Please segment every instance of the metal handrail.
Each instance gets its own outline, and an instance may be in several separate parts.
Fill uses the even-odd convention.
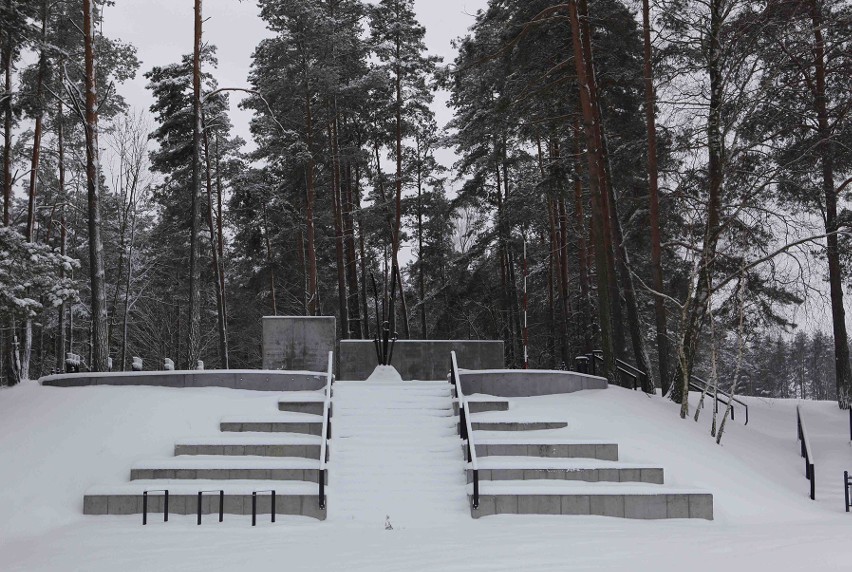
[[[331,437],[331,421],[332,409],[331,404],[332,394],[331,390],[334,378],[333,371],[333,351],[329,351],[327,375],[327,380],[324,391],[323,412],[323,418],[321,434],[321,442],[318,475],[319,497],[319,508],[326,509],[325,483],[327,470],[328,450],[328,441]]]
[[[798,438],[801,444],[800,454],[805,460],[805,471],[806,477],[810,482],[810,496],[811,500],[815,500],[815,476],[814,459],[809,437],[804,421],[800,404],[796,406],[797,417],[797,430]]]
[[[748,425],[749,419],[749,408],[747,404],[726,391],[717,387],[714,387],[705,380],[695,375],[691,375],[691,379],[689,384],[691,389],[702,392],[706,391],[714,394],[714,398],[726,405],[731,401],[740,405],[745,409],[745,420],[744,425]],[[735,421],[735,409],[732,404],[731,409],[731,417]],[[720,395],[726,399],[719,399]]]
[[[633,390],[637,390],[641,385],[641,376],[647,375],[645,373],[631,364],[620,359],[616,359],[616,367],[618,371],[627,375],[633,379]],[[602,350],[594,350],[588,355],[590,358],[593,376],[595,372],[595,360],[598,360],[603,363],[603,354]]]
[[[455,390],[455,396],[458,402],[459,413],[460,417],[459,428],[459,435],[466,443],[467,462],[470,462],[473,473],[473,495],[472,504],[474,509],[477,509],[479,505],[479,475],[478,462],[475,445],[473,442],[473,431],[468,400],[464,395],[459,376],[456,353],[451,350],[451,377],[450,381]]]

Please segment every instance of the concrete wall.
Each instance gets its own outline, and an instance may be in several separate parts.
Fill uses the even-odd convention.
[[[398,340],[394,347],[392,364],[400,374],[403,380],[441,380],[446,378],[450,368],[450,351],[456,351],[459,362],[474,368],[498,368],[504,366],[503,341],[456,340],[442,341]],[[348,380],[366,380],[378,364],[374,342],[370,340],[340,340],[339,345],[339,379]]]
[[[276,316],[278,317],[263,317],[263,370],[294,370],[327,371],[328,351],[334,351],[336,342],[336,325],[334,317]]]
[[[606,389],[608,384],[605,378],[575,372],[552,370],[483,370],[473,371],[460,369],[460,379],[464,393],[468,395],[477,394],[484,394],[503,397],[523,397],[569,393],[587,389]],[[469,363],[459,358],[460,368],[466,368]]]
[[[325,387],[327,378],[325,373],[317,372],[310,372],[247,370],[207,370],[203,371],[173,371],[61,374],[43,377],[38,382],[45,386],[68,387],[103,385],[117,385],[173,387],[177,388],[190,387],[221,387],[265,391],[298,391],[319,390]]]

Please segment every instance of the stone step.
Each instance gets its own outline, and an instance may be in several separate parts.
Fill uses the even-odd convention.
[[[280,400],[278,403],[278,407],[279,411],[307,414],[318,416],[322,415],[324,411],[324,402],[322,399],[318,401],[310,400]]]
[[[568,423],[563,421],[472,421],[471,425],[474,431],[535,431],[567,428]]]
[[[84,515],[122,515],[141,514],[143,510],[143,494],[144,490],[169,489],[169,514],[187,515],[198,514],[198,491],[224,490],[224,514],[251,515],[252,491],[276,490],[276,515],[300,515],[325,520],[326,510],[319,507],[318,485],[306,482],[254,481],[221,481],[201,480],[195,481],[139,480],[124,485],[91,487],[84,496]],[[219,511],[219,494],[205,494],[202,498],[202,514],[213,514]],[[148,499],[148,513],[162,513],[164,496],[160,493],[150,493]],[[270,514],[271,498],[269,494],[257,494],[257,514]]]
[[[276,417],[260,418],[225,418],[220,421],[220,430],[224,432],[239,432],[294,433],[314,435],[321,435],[323,420],[320,416],[296,413],[287,413]]]
[[[474,434],[474,441],[477,457],[501,456],[516,457],[522,456],[537,457],[570,458],[583,458],[618,461],[618,444],[609,442],[590,440],[575,440],[534,436],[527,439],[490,437],[481,437]]]
[[[536,457],[485,457],[478,460],[479,477],[480,481],[487,480],[495,481],[516,480],[573,480],[591,482],[635,482],[653,484],[664,484],[664,469],[654,466],[587,459],[575,459]],[[469,462],[467,468],[467,483],[473,482],[473,469]]]
[[[472,414],[500,411],[508,411],[510,404],[508,400],[498,398],[489,396],[479,395],[474,396],[466,396],[469,409]],[[455,398],[453,401],[453,412],[458,415],[458,402]]]
[[[695,518],[713,520],[713,496],[705,491],[672,489],[661,485],[611,484],[548,481],[532,483],[527,481],[480,482],[479,506],[475,509],[471,506],[471,515],[475,518],[498,514],[537,514],[592,515],[639,519]],[[472,499],[472,485],[468,485],[468,496]]]
[[[319,482],[319,459],[252,457],[198,456],[196,457],[179,457],[163,459],[156,459],[135,463],[131,469],[130,481],[159,479],[180,480],[265,480]],[[329,481],[326,471],[326,483]]]
[[[321,437],[317,435],[291,434],[247,433],[225,434],[216,437],[185,439],[176,443],[174,454],[178,456],[217,455],[238,456],[242,455],[268,457],[301,457],[311,459],[318,459],[320,455]]]

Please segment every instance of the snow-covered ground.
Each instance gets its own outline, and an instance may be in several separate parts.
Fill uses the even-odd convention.
[[[361,504],[344,493],[381,494],[361,480],[377,477],[346,451],[369,450],[369,444],[341,441],[393,423],[395,415],[342,418],[344,411],[337,407],[330,469],[329,518],[324,522],[292,516],[250,527],[249,517],[227,515],[222,525],[212,519],[197,528],[193,517],[172,516],[167,525],[154,519],[143,529],[140,517],[83,517],[82,496],[91,485],[125,483],[132,465],[141,459],[170,456],[175,441],[189,437],[216,437],[220,417],[271,416],[277,409],[278,394],[209,388],[189,389],[126,387],[48,388],[31,383],[0,391],[0,572],[80,571],[343,570],[351,571],[490,570],[708,570],[852,570],[852,516],[843,512],[842,470],[852,468],[852,451],[848,437],[848,417],[833,404],[805,402],[804,409],[816,457],[817,501],[810,501],[796,437],[795,401],[750,399],[751,423],[730,422],[721,448],[708,434],[711,409],[703,411],[700,423],[679,420],[674,404],[618,388],[552,397],[512,399],[510,411],[481,414],[480,419],[565,419],[569,427],[547,434],[618,441],[622,461],[664,466],[667,485],[711,491],[715,498],[715,521],[636,521],[598,517],[528,516],[506,515],[471,520],[465,507],[447,511],[446,519],[433,518],[440,505],[426,485],[430,479],[410,477],[410,494],[402,487],[382,496],[394,530],[385,530],[383,519],[351,517]],[[459,480],[438,469],[453,461],[442,453],[447,442],[440,422],[433,426],[413,410],[409,419],[399,414],[400,427],[412,436],[420,419],[433,435],[423,441],[412,439],[410,451],[390,441],[400,463],[419,455],[416,469],[442,478],[449,503],[465,501],[457,495],[464,462],[458,453]],[[392,458],[382,458],[384,477],[407,474]],[[409,518],[421,508],[430,518]]]

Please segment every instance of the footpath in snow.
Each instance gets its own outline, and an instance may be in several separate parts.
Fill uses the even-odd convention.
[[[332,479],[330,483],[328,520],[337,522],[356,521],[371,525],[399,528],[446,525],[456,519],[470,519],[465,489],[464,465],[453,413],[450,386],[445,382],[380,382],[337,382],[334,387],[334,409],[332,443]]]

